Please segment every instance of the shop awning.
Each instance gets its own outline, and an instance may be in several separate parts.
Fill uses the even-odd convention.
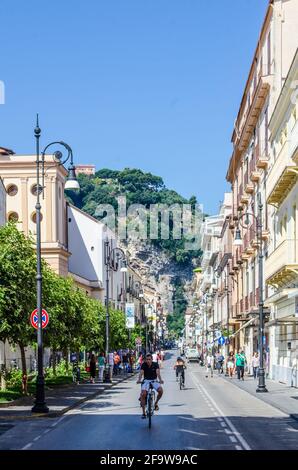
[[[241,330],[245,328],[255,320],[254,316],[253,318],[252,318],[239,328],[236,332],[229,336],[231,337],[235,337]]]

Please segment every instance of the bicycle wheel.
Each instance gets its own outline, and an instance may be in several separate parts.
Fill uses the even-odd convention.
[[[148,401],[148,423],[149,429],[151,428],[151,424],[152,410],[152,392],[149,392]]]
[[[180,390],[184,389],[183,388],[183,380],[181,372],[180,374]]]

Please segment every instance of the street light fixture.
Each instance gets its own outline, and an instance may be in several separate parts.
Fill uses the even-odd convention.
[[[262,214],[263,206],[260,193],[258,193],[258,216],[255,216],[255,214],[246,212],[245,214],[239,214],[238,221],[244,217],[246,217],[245,223],[247,226],[249,222],[248,217],[251,215],[256,222],[256,228],[255,232],[257,237],[258,254],[259,262],[259,331],[259,359],[260,361],[258,386],[255,392],[262,393],[268,392],[265,382],[265,375],[264,362],[263,347],[264,325],[264,311],[263,288],[263,254],[262,231],[263,231],[262,224]],[[234,245],[237,246],[242,246],[243,242],[241,236],[240,230],[238,225],[235,236]]]
[[[117,247],[111,249],[110,242],[107,237],[104,243],[104,263],[106,267],[106,340],[105,355],[106,359],[105,380],[106,383],[111,383],[109,371],[108,359],[109,351],[109,288],[109,280],[110,272],[113,271],[117,272],[119,267],[119,261],[121,261],[121,265],[120,272],[127,273],[127,261],[126,256],[124,252],[121,248]]]
[[[38,354],[38,372],[36,384],[36,394],[35,403],[32,408],[32,412],[47,413],[49,409],[46,404],[45,399],[43,361],[43,343],[42,320],[42,278],[41,255],[41,211],[40,196],[44,190],[44,179],[46,174],[45,165],[45,156],[49,147],[59,145],[63,147],[67,150],[67,156],[63,159],[63,153],[59,151],[54,151],[53,156],[54,166],[62,166],[70,159],[68,178],[65,185],[65,189],[80,189],[79,184],[76,178],[75,172],[75,168],[73,164],[73,155],[72,150],[69,145],[61,141],[56,141],[47,145],[41,154],[41,160],[40,155],[39,141],[41,133],[39,126],[38,115],[34,132],[36,143],[36,163],[37,185],[36,198],[37,196],[36,207],[36,241],[37,263],[36,288],[37,292],[37,305],[38,325],[37,332]],[[42,178],[42,185],[40,185],[40,174]]]

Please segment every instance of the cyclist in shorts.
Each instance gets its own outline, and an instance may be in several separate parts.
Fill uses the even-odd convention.
[[[142,383],[141,392],[141,405],[143,410],[142,419],[146,418],[146,414],[145,410],[146,406],[146,401],[147,393],[149,389],[150,383],[152,381],[153,388],[157,391],[157,398],[155,404],[155,411],[159,410],[158,403],[163,394],[163,389],[160,385],[164,383],[161,377],[160,372],[159,366],[157,362],[153,362],[152,354],[148,353],[146,356],[146,360],[142,364],[139,376],[137,383]]]
[[[183,386],[185,383],[185,371],[186,367],[185,362],[181,357],[178,357],[175,364],[174,368],[176,371],[176,381],[178,381],[179,372],[182,376]]]

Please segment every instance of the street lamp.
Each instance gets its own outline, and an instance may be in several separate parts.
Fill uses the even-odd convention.
[[[217,272],[217,277],[220,278],[223,273],[224,275],[224,289],[226,293],[227,297],[227,338],[228,352],[229,350],[230,339],[229,336],[229,295],[230,293],[229,288],[228,277],[226,272],[224,269],[220,269],[220,271],[217,267],[216,274]],[[241,239],[241,235],[240,233],[240,237]],[[237,232],[236,235],[237,237]]]
[[[45,156],[49,147],[59,145],[63,147],[67,150],[67,156],[63,159],[63,153],[59,151],[53,152],[54,166],[64,165],[70,159],[68,178],[65,185],[65,189],[80,189],[79,184],[76,178],[75,172],[75,168],[73,164],[73,155],[72,150],[69,145],[64,142],[60,141],[53,142],[47,145],[41,154],[41,160],[40,155],[39,141],[41,133],[39,126],[38,115],[34,132],[36,143],[36,164],[37,184],[36,219],[36,240],[37,262],[36,288],[37,292],[37,305],[38,325],[37,332],[38,354],[38,372],[36,384],[36,397],[34,406],[32,408],[32,412],[47,413],[49,409],[46,404],[45,399],[43,361],[43,343],[42,320],[42,279],[41,256],[41,212],[40,195],[44,190],[44,178],[46,173],[45,166]],[[42,178],[42,185],[40,185],[40,174]]]
[[[258,216],[255,216],[255,214],[251,213],[240,214],[238,219],[242,219],[245,215],[246,219],[246,226],[249,222],[248,217],[251,215],[256,222],[256,228],[255,232],[257,237],[258,252],[259,264],[259,306],[259,354],[260,364],[259,371],[258,386],[255,392],[261,393],[268,392],[265,382],[265,375],[264,364],[263,347],[264,325],[264,312],[263,289],[263,254],[262,231],[262,213],[263,207],[261,199],[260,193],[258,193]],[[243,242],[240,231],[239,226],[238,227],[235,235],[234,246],[242,246]]]
[[[104,263],[106,267],[106,342],[105,353],[106,361],[105,378],[105,382],[110,383],[111,381],[109,371],[108,359],[109,349],[109,279],[110,271],[118,271],[119,265],[119,260],[121,263],[120,272],[127,273],[127,261],[126,256],[124,252],[121,248],[117,247],[111,249],[109,239],[107,238],[104,243]]]

